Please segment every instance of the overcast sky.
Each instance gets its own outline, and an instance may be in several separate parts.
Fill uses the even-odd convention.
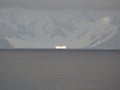
[[[0,6],[11,6],[24,7],[31,8],[29,7],[43,9],[49,9],[47,10],[52,9],[120,9],[120,0],[0,0]]]

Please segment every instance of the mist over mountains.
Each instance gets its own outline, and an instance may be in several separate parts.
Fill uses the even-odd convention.
[[[70,49],[88,49],[92,48],[97,49],[115,49],[120,48],[119,39],[120,20],[119,19],[116,15],[110,15],[102,13],[101,15],[97,14],[94,15],[94,16],[88,13],[78,13],[68,12],[70,13],[64,12],[58,12],[50,11],[52,12],[40,11],[35,12],[33,11],[28,11],[24,10],[20,11],[14,10],[0,10],[0,48],[49,48],[54,48],[58,45],[62,46],[66,46]]]

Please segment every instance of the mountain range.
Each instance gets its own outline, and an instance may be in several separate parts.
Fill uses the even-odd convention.
[[[20,14],[22,13],[8,12],[6,13],[4,12],[0,13],[0,48],[55,48],[55,46],[67,46],[67,48],[72,49],[115,49],[120,48],[120,46],[119,42],[117,42],[119,39],[120,30],[119,32],[120,26],[120,20],[115,16],[107,16],[101,17],[93,16],[86,14],[72,15],[68,17],[57,18],[51,15],[48,15],[47,18],[45,17],[41,19],[39,18],[40,16],[36,19],[34,18],[33,17],[36,17],[33,15],[31,15],[32,17],[27,17],[28,19],[33,18],[34,19],[29,20],[31,21],[25,22],[19,20],[25,16]]]

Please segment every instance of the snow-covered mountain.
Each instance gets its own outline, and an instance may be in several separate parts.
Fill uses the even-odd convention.
[[[29,22],[26,23],[19,19],[20,15],[15,15],[15,13],[9,15],[9,13],[7,13],[7,16],[3,15],[4,17],[1,19],[0,24],[0,36],[7,40],[14,48],[55,48],[55,46],[68,46],[66,47],[71,49],[82,48],[92,48],[96,47],[101,44],[104,43],[109,40],[114,36],[116,35],[119,29],[119,25],[120,25],[119,19],[115,19],[117,18],[113,16],[110,17],[106,16],[98,18],[88,15],[72,15],[68,17],[55,18],[53,14],[52,18],[51,15],[44,16],[38,16],[38,19],[31,19],[32,17],[29,17],[26,21],[30,18]],[[21,17],[24,17],[24,15],[21,15]]]

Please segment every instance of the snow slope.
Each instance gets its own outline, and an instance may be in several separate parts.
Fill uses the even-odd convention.
[[[60,13],[50,12],[42,12],[42,14],[39,12],[35,12],[34,15],[32,11],[28,11],[27,13],[23,12],[9,12],[7,11],[3,13],[1,15],[3,14],[4,18],[1,19],[0,26],[0,32],[2,33],[1,36],[5,38],[14,48],[55,48],[55,46],[66,46],[71,49],[74,49],[79,48],[77,49],[84,48],[91,48],[96,47],[102,43],[103,43],[109,40],[114,36],[115,36],[118,31],[119,26],[120,24],[116,16],[102,16],[98,18],[96,18],[96,15],[94,16],[89,15],[85,14],[66,14],[64,12]]]

